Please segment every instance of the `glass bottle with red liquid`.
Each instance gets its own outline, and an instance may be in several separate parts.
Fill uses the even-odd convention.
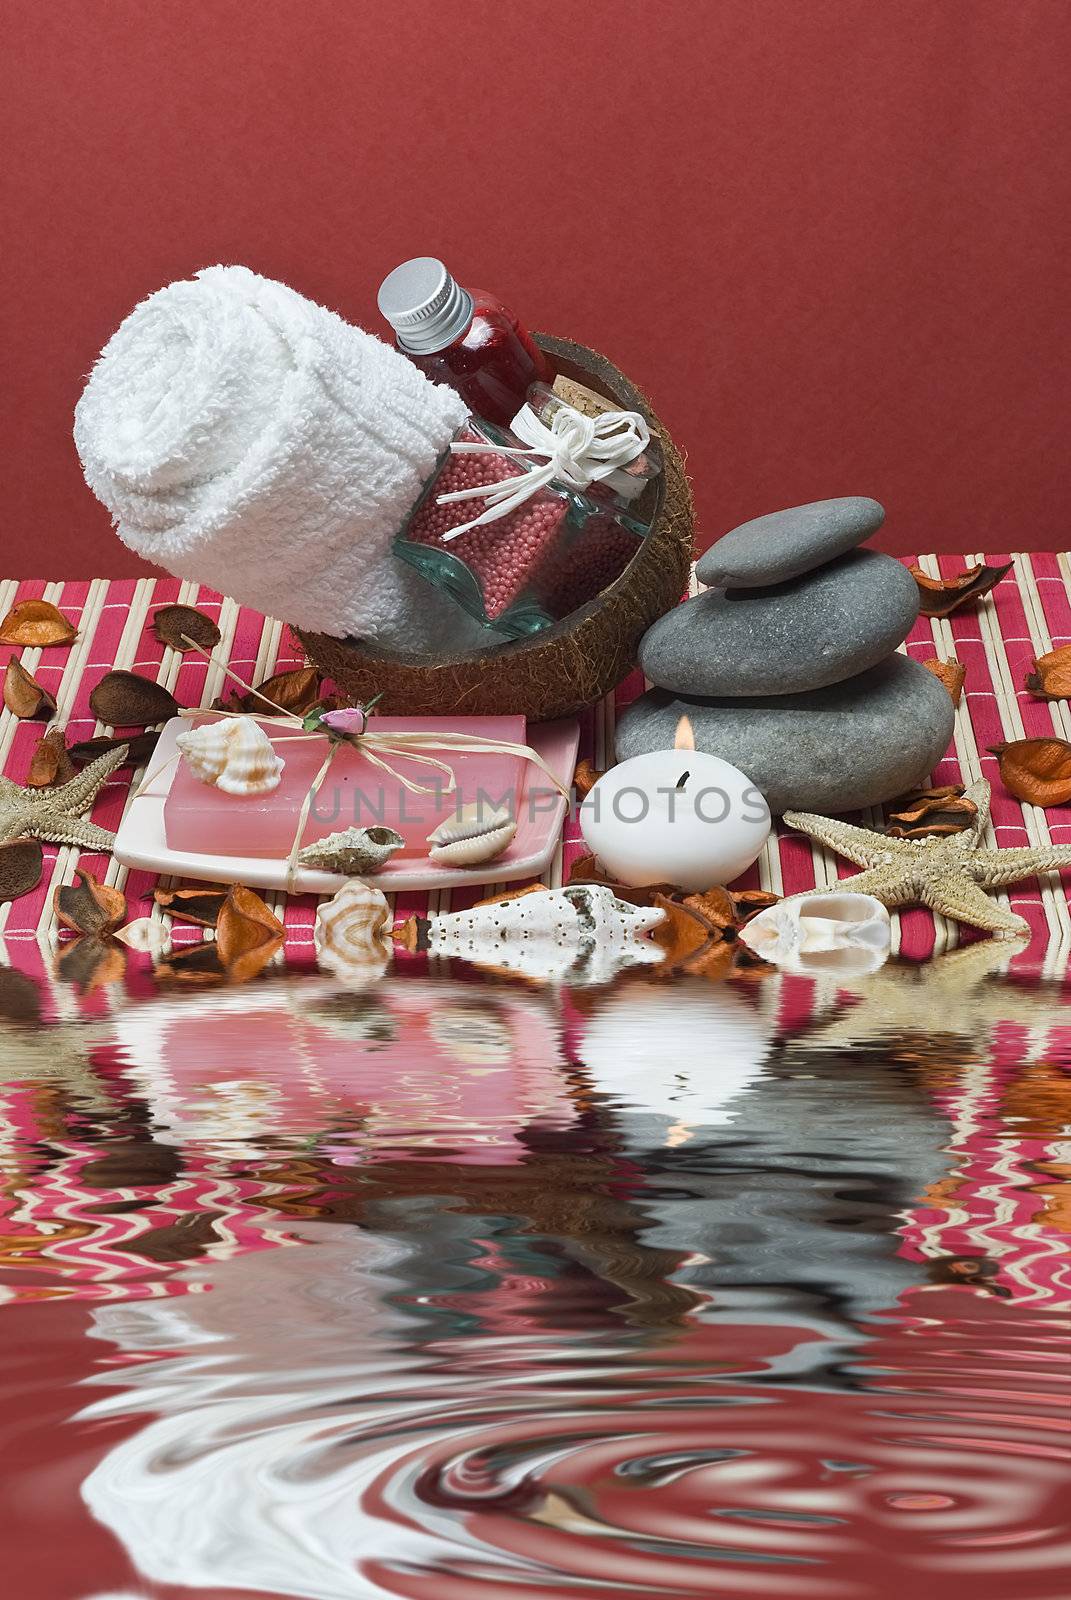
[[[537,382],[549,383],[554,375],[549,361],[511,310],[492,294],[460,286],[439,259],[422,257],[406,261],[389,274],[379,289],[379,310],[395,332],[397,348],[435,381],[454,387],[476,415],[505,428],[525,401],[530,386]]]

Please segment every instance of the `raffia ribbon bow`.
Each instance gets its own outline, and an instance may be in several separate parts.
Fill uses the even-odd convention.
[[[608,478],[636,459],[652,442],[649,427],[641,413],[630,411],[608,411],[592,418],[563,403],[556,410],[548,427],[527,403],[512,420],[511,431],[526,442],[526,447],[511,447],[475,441],[454,441],[450,448],[454,454],[495,454],[519,460],[543,458],[542,464],[502,481],[437,495],[439,505],[483,498],[486,510],[473,519],[442,534],[442,543],[449,542],[468,530],[503,518],[555,480],[581,491]]]
[[[568,789],[532,746],[454,732],[399,731],[378,733],[365,728],[359,733],[339,733],[323,723],[315,730],[306,730],[303,718],[281,706],[247,683],[224,663],[184,634],[184,641],[248,693],[263,701],[276,715],[256,714],[257,723],[302,730],[277,736],[273,743],[325,738],[329,744],[322,763],[303,800],[286,864],[286,892],[294,893],[299,851],[313,802],[343,744],[355,748],[369,762],[414,795],[441,795],[456,791],[456,776],[449,764],[427,752],[432,749],[478,754],[500,754],[523,758],[539,768],[562,796],[568,798]],[[420,767],[436,769],[440,780],[423,784],[399,771],[386,757],[405,760]],[[178,751],[144,778],[133,795],[137,798],[149,793],[152,782],[181,758]],[[185,718],[232,717],[234,713],[205,708],[190,708],[179,713]]]

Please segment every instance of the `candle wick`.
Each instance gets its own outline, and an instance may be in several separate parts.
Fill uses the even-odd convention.
[[[689,771],[684,771],[675,786],[676,790],[682,790],[690,775]]]

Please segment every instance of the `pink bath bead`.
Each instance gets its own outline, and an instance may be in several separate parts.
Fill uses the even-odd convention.
[[[477,580],[489,622],[503,617],[522,596],[532,600],[556,620],[588,601],[617,578],[640,545],[638,536],[621,526],[611,514],[575,509],[570,519],[570,501],[562,490],[542,489],[505,516],[444,541],[445,534],[478,516],[483,508],[479,499],[440,505],[437,497],[462,489],[493,484],[523,475],[523,470],[504,455],[491,453],[475,455],[452,455],[446,460],[430,493],[414,515],[405,534],[409,541],[438,547],[467,566]],[[479,441],[480,435],[470,431],[461,437]]]

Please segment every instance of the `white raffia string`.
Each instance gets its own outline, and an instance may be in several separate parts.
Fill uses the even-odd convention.
[[[607,411],[592,419],[564,403],[557,408],[548,427],[526,403],[512,420],[511,431],[526,442],[525,448],[455,440],[450,447],[453,454],[493,454],[523,461],[543,457],[542,464],[502,481],[441,494],[435,503],[443,505],[483,498],[486,508],[479,516],[442,534],[442,543],[449,542],[468,530],[503,518],[556,479],[579,491],[612,476],[637,458],[649,446],[651,439],[648,423],[638,411]]]
[[[286,866],[286,893],[293,893],[296,885],[297,859],[312,803],[339,749],[346,744],[414,795],[440,795],[456,791],[456,776],[450,765],[424,752],[430,748],[477,754],[502,754],[521,757],[537,765],[566,799],[569,791],[534,748],[525,745],[453,732],[406,732],[335,735],[327,728],[279,736],[278,742],[325,738],[330,742],[325,757],[302,802]],[[272,708],[278,715],[256,715],[257,723],[289,728],[302,726],[302,719],[249,685],[222,661],[184,634],[183,641],[219,668],[240,687]],[[437,770],[446,779],[445,783],[420,784],[407,777],[383,758],[387,755]],[[180,759],[181,751],[177,751],[143,778],[131,799],[150,793],[151,784]],[[184,718],[218,717],[229,718],[241,713],[194,707],[179,713]]]

